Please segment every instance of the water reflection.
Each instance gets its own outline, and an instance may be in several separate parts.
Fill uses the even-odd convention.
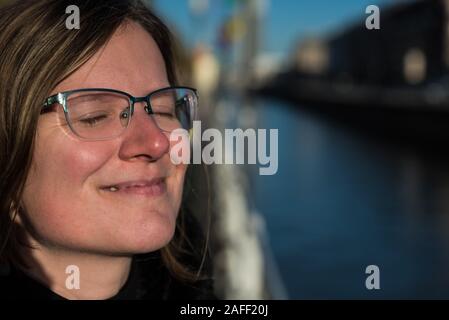
[[[260,128],[279,128],[279,172],[274,176],[259,176],[256,169],[251,175],[254,204],[265,216],[272,246],[288,291],[291,298],[449,298],[449,163],[436,152],[429,152],[391,142],[386,139],[375,139],[340,123],[300,110],[296,110],[274,100],[258,102]],[[372,264],[379,266],[381,275],[381,289],[369,291],[365,286],[365,268]]]

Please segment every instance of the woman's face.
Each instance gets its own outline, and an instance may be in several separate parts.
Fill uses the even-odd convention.
[[[70,132],[64,120],[59,118],[58,113],[52,112],[41,115],[39,120],[33,162],[26,184],[22,201],[26,216],[40,242],[53,246],[89,252],[112,254],[127,254],[147,252],[159,249],[168,243],[173,236],[177,215],[180,205],[186,165],[173,165],[169,157],[170,143],[168,136],[158,129],[143,109],[143,103],[137,103],[131,123],[122,136],[106,141],[82,141]],[[128,92],[135,96],[143,96],[154,90],[169,85],[163,57],[154,40],[141,26],[135,23],[130,23],[118,30],[104,48],[79,69],[54,89],[53,93],[80,88],[112,88]],[[116,192],[107,191],[102,187],[137,181],[150,183],[148,188],[137,187]]]

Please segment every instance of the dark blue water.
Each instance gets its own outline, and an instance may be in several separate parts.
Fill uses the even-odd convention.
[[[341,124],[297,108],[291,108],[278,101],[258,102],[260,128],[279,128],[279,170],[275,176],[259,176],[256,167],[251,173],[254,205],[265,217],[273,252],[290,298],[449,298],[449,161],[445,162],[410,148],[405,148],[380,140],[374,140]],[[368,290],[365,286],[367,265],[377,265],[380,270],[380,290]]]

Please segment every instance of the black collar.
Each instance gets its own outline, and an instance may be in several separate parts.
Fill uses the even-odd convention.
[[[158,300],[175,299],[216,299],[213,293],[213,289],[212,280],[205,280],[190,284],[185,283],[174,278],[162,263],[159,252],[148,254],[135,256],[132,262],[129,276],[126,282],[117,294],[106,300],[141,300],[154,299]],[[0,299],[65,300],[67,299],[55,293],[43,284],[30,277],[18,268],[10,265],[3,265],[0,269]]]

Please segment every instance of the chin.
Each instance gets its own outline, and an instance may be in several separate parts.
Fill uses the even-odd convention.
[[[167,245],[172,239],[174,235],[176,224],[176,220],[164,219],[160,218],[158,219],[152,219],[147,223],[138,225],[134,228],[129,228],[126,232],[126,234],[122,234],[123,240],[121,247],[125,246],[125,250],[130,253],[135,254],[146,253],[158,250]]]

